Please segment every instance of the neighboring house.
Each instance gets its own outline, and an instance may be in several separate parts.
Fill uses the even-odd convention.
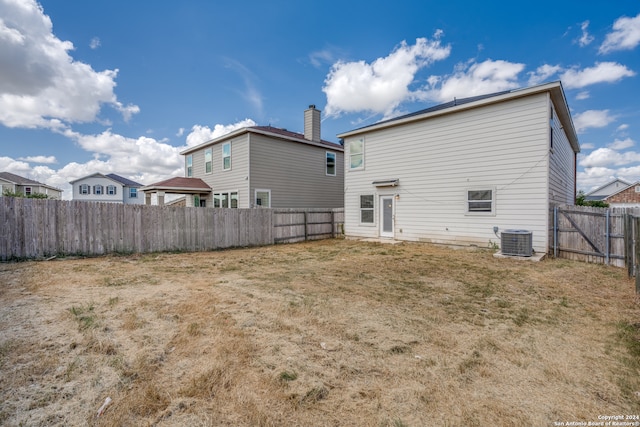
[[[639,181],[632,184],[628,184],[627,186],[608,196],[604,198],[604,202],[608,203],[610,207],[618,207],[622,208],[633,207],[640,207],[640,181]]]
[[[576,156],[579,151],[579,143],[560,81],[527,88],[458,100],[338,135],[345,143],[345,233],[347,237],[379,238],[486,247],[500,241],[494,230],[530,230],[533,249],[546,254],[549,244],[550,208],[556,204],[574,204],[576,189]]]
[[[35,194],[43,194],[52,199],[61,199],[62,192],[63,190],[15,174],[7,172],[0,172],[0,198],[6,190],[15,193],[19,193],[28,196]]]
[[[148,204],[152,202],[151,194],[156,193],[159,202],[164,199],[164,194],[187,194],[186,205],[228,208],[247,208],[260,207],[283,208],[336,208],[343,207],[344,155],[342,146],[320,139],[320,112],[312,104],[304,113],[304,134],[297,133],[269,126],[246,127],[188,149],[182,152],[185,157],[185,178],[180,178],[182,184],[174,179],[143,187]],[[203,189],[200,182],[206,183]]]
[[[100,173],[95,173],[70,182],[72,186],[72,199],[74,200],[131,204],[144,204],[144,196],[138,192],[143,185],[115,174],[110,174],[104,175]]]
[[[622,190],[627,188],[631,184],[621,179],[617,178],[585,194],[585,201],[603,201],[607,197]]]

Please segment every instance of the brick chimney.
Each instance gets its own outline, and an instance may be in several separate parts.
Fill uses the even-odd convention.
[[[305,139],[316,142],[320,142],[321,138],[321,132],[320,128],[321,120],[321,112],[315,108],[315,105],[309,105],[308,109],[304,111],[304,135]]]

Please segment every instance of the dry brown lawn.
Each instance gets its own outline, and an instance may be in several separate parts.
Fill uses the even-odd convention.
[[[424,244],[385,245],[344,240],[200,253],[154,254],[0,264],[0,424],[11,426],[87,425],[108,426],[137,425],[176,426],[242,425],[269,426],[552,426],[559,422],[598,421],[599,416],[640,414],[640,305],[625,269],[553,259],[537,263],[494,258],[488,250],[460,250]],[[100,418],[95,415],[107,396],[113,401]]]

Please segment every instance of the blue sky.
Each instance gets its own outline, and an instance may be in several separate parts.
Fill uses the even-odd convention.
[[[143,2],[116,0],[69,1],[0,0],[0,171],[8,171],[62,188],[70,199],[70,181],[95,172],[116,173],[145,184],[184,174],[181,150],[243,126],[270,124],[302,133],[304,109],[314,103],[322,112],[322,138],[336,142],[338,133],[458,98],[562,80],[582,148],[578,161],[578,188],[587,191],[617,177],[633,182],[640,180],[640,1],[622,0],[612,2],[542,1],[534,3],[458,1],[399,1],[376,4],[369,1],[258,1],[214,2],[209,1]]]

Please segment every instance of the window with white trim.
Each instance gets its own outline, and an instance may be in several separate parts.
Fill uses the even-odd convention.
[[[256,189],[255,192],[255,206],[257,207],[270,208],[271,206],[271,190],[262,190]]]
[[[214,193],[213,196],[214,208],[238,208],[238,191],[231,191],[229,192],[224,192]]]
[[[106,194],[109,195],[116,195],[117,191],[116,188],[118,188],[114,185],[108,185],[106,189]]]
[[[222,166],[223,170],[230,170],[231,168],[231,142],[228,142],[223,144],[222,149]]]
[[[138,195],[137,188],[131,187],[129,189],[129,197],[132,198],[137,198]]]
[[[336,176],[336,153],[332,152],[326,152],[326,175],[329,176]]]
[[[26,187],[25,186],[24,191],[25,196],[30,196],[32,193],[32,187]]]
[[[93,186],[93,193],[96,195],[102,195],[104,191],[103,192],[104,188],[102,185],[97,185]]]
[[[90,188],[88,184],[81,184],[79,187],[79,194],[86,195],[90,194]]]
[[[187,155],[185,159],[186,165],[185,169],[186,167],[185,174],[186,172],[186,177],[192,177],[193,173],[193,160],[192,155]]]
[[[205,173],[207,174],[211,174],[212,172],[212,147],[205,149],[204,158],[205,156]]]
[[[360,195],[360,223],[365,224],[374,224],[374,195]]]
[[[350,165],[349,169],[354,170],[363,169],[364,165],[364,138],[358,138],[360,139],[349,141],[349,157]]]
[[[467,190],[467,214],[495,214],[495,189],[475,189],[473,190]]]

